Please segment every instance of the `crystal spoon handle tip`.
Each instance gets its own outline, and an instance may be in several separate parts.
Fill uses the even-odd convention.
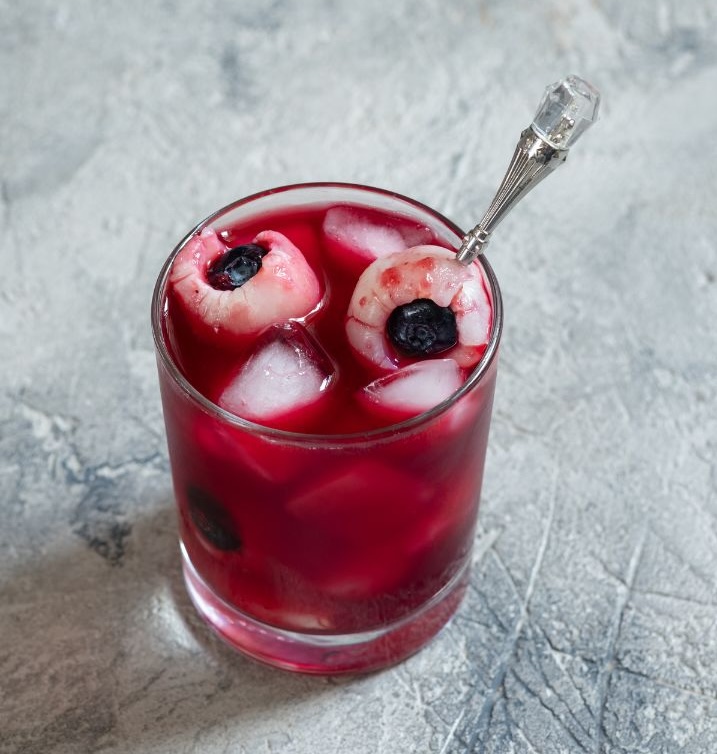
[[[597,120],[600,102],[600,95],[597,89],[581,78],[572,75],[547,87],[531,125],[522,132],[505,175],[489,207],[480,223],[467,233],[457,254],[457,260],[466,265],[472,263],[485,249],[496,226],[525,195],[556,168],[566,160],[569,149],[586,130]]]

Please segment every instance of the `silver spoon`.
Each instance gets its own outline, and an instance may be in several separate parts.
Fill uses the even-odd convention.
[[[465,265],[472,263],[485,249],[495,228],[517,203],[542,180],[566,160],[569,149],[586,130],[597,120],[600,102],[600,95],[597,89],[581,78],[573,75],[547,87],[531,125],[522,132],[508,169],[488,209],[480,223],[467,233],[457,254],[457,260]]]

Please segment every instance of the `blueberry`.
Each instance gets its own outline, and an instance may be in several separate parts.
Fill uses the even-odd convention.
[[[386,324],[386,333],[391,342],[398,351],[409,356],[426,356],[436,354],[455,346],[459,342],[455,315],[449,307],[441,307],[430,299],[416,299],[409,303],[398,306],[391,313]]]
[[[262,265],[262,258],[266,255],[267,250],[255,244],[246,244],[228,250],[216,261],[212,264],[208,271],[207,278],[210,285],[217,290],[233,290],[241,286],[257,274]]]
[[[219,502],[208,493],[197,487],[190,485],[187,489],[187,496],[189,512],[192,521],[204,539],[217,549],[226,551],[237,550],[242,546],[233,522],[229,515]]]

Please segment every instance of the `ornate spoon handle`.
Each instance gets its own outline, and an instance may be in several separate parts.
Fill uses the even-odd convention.
[[[480,223],[467,233],[457,254],[458,261],[468,266],[484,250],[494,229],[518,202],[541,181],[566,160],[569,149],[575,142],[597,119],[601,95],[592,85],[576,76],[569,76],[547,88],[531,125],[522,132],[507,171],[489,207]]]

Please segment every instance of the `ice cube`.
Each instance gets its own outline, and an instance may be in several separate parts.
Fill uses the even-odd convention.
[[[294,519],[292,526],[293,552],[287,551],[281,556],[294,558],[292,565],[330,596],[345,598],[364,598],[376,595],[391,587],[395,581],[403,578],[406,566],[406,540],[411,541],[432,511],[436,498],[436,491],[430,480],[398,469],[388,463],[361,457],[327,466],[325,471],[313,475],[292,492],[284,508]]]
[[[414,363],[388,375],[381,377],[367,385],[360,391],[359,398],[368,409],[394,414],[396,419],[407,418],[429,410],[448,398],[462,385],[464,379],[462,370],[453,359],[433,359]]]
[[[240,469],[252,480],[257,477],[261,480],[275,484],[285,484],[300,474],[307,465],[306,450],[300,446],[272,442],[272,439],[259,434],[250,434],[225,423],[213,420],[201,413],[193,424],[192,437],[198,449],[208,461],[226,469]]]
[[[389,224],[385,216],[371,209],[345,206],[337,206],[327,210],[323,223],[324,240],[326,247],[338,262],[353,267],[365,267],[377,258],[417,245],[430,243],[433,239],[428,228],[406,218],[394,217]]]
[[[379,544],[371,543],[361,551],[354,548],[347,548],[341,558],[332,563],[332,567],[314,575],[312,581],[321,591],[330,597],[345,600],[376,600],[397,588],[409,578],[412,564],[408,557],[408,550],[399,534],[392,542]]]
[[[260,341],[255,351],[232,378],[219,396],[218,403],[221,407],[243,418],[262,423],[271,423],[301,420],[301,410],[312,406],[325,395],[334,382],[335,374],[332,362],[319,345],[300,324],[292,322],[270,328]]]
[[[336,541],[365,543],[370,539],[389,537],[415,518],[430,501],[434,491],[425,482],[379,461],[359,459],[329,468],[323,474],[314,476],[295,491],[285,507],[303,525],[308,525],[312,531],[319,529]]]

